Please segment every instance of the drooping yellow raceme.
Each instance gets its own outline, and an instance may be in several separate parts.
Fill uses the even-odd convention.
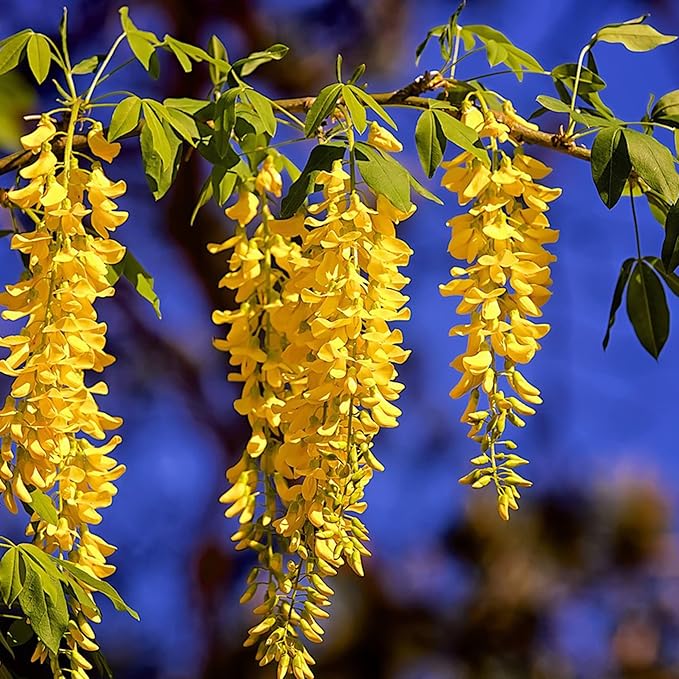
[[[457,194],[460,205],[472,204],[467,213],[448,220],[451,231],[449,251],[453,258],[467,262],[467,267],[454,266],[451,270],[452,280],[440,287],[441,295],[462,297],[456,313],[470,316],[470,322],[452,327],[450,335],[467,337],[467,349],[450,364],[463,374],[450,394],[454,398],[469,395],[469,402],[461,420],[470,426],[469,436],[481,444],[482,453],[471,461],[477,468],[460,480],[477,488],[494,483],[498,494],[498,510],[503,519],[509,519],[509,508],[517,509],[518,488],[532,485],[513,470],[528,461],[511,452],[517,445],[509,439],[503,439],[506,423],[524,427],[523,416],[534,414],[533,406],[542,402],[539,390],[526,379],[518,367],[529,363],[540,346],[539,341],[549,330],[549,325],[530,320],[542,316],[541,309],[551,295],[548,289],[551,282],[549,265],[557,258],[544,248],[558,239],[558,232],[550,227],[547,217],[548,203],[558,197],[562,191],[535,183],[551,171],[539,161],[517,151],[512,158],[497,148],[497,143],[507,139],[509,130],[488,111],[485,115],[473,107],[465,107],[461,120],[477,131],[481,137],[489,137],[493,148],[490,168],[468,151],[442,165],[446,170],[441,185]]]
[[[35,229],[14,235],[11,247],[24,255],[28,269],[17,283],[8,285],[0,296],[4,319],[24,322],[19,333],[0,338],[0,345],[10,352],[0,363],[0,372],[13,378],[10,392],[0,412],[0,488],[6,508],[16,513],[18,502],[33,503],[32,492],[43,493],[53,505],[56,522],[34,513],[26,530],[36,545],[49,554],[61,555],[98,577],[107,577],[116,569],[106,561],[115,549],[90,529],[101,521],[100,510],[110,505],[117,490],[113,483],[126,469],[109,455],[121,441],[119,435],[106,440],[108,432],[119,427],[122,419],[103,413],[95,400],[109,391],[104,381],[91,382],[89,371],[100,373],[115,360],[105,352],[106,324],[98,322],[94,304],[98,298],[111,296],[114,291],[107,279],[107,266],[120,261],[126,249],[108,235],[128,217],[111,199],[124,193],[126,183],[109,181],[97,161],[86,171],[72,155],[59,163],[50,146],[57,132],[53,122],[44,116],[35,131],[22,138],[22,144],[37,155],[36,161],[19,171],[28,185],[8,192],[8,200],[34,217]],[[86,677],[89,664],[77,649],[95,650],[94,636],[82,613],[98,622],[95,604],[88,608],[71,601],[75,617],[65,637],[73,677]],[[95,136],[89,140],[92,152],[110,161],[120,148]],[[49,659],[56,676],[62,677],[56,658],[39,642],[34,659]]]
[[[398,212],[380,195],[374,209],[367,207],[350,187],[350,178],[337,161],[330,172],[320,172],[315,181],[323,187],[323,200],[308,207],[309,217],[300,215],[287,220],[272,220],[265,205],[261,208],[262,222],[248,239],[244,222],[252,217],[252,193],[243,192],[229,214],[240,221],[235,237],[211,249],[234,248],[225,284],[237,290],[238,310],[215,313],[215,321],[232,323],[226,341],[218,340],[216,346],[231,352],[231,362],[241,368],[234,378],[244,382],[242,397],[234,403],[237,411],[248,416],[253,433],[241,460],[227,474],[232,487],[221,499],[231,505],[226,516],[240,516],[241,529],[234,536],[239,548],[252,547],[259,552],[259,564],[252,572],[242,602],[254,597],[259,582],[265,582],[264,600],[254,610],[264,620],[250,630],[247,645],[258,643],[259,663],[278,662],[278,676],[313,677],[309,666],[313,662],[299,635],[320,643],[323,631],[316,619],[329,616],[325,609],[333,592],[323,580],[346,562],[359,574],[363,573],[361,558],[368,555],[366,528],[356,515],[364,511],[363,492],[375,469],[383,469],[371,452],[372,440],[381,427],[395,427],[400,411],[393,403],[401,391],[394,366],[404,361],[409,353],[401,348],[402,334],[388,323],[409,317],[401,290],[408,281],[397,269],[407,263],[412,250],[395,235],[394,225],[411,214]],[[268,191],[276,196],[277,182],[268,187],[262,173],[271,171],[265,162],[255,183],[263,204]]]

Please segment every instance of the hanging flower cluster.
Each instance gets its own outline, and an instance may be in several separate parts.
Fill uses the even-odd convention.
[[[242,602],[254,597],[260,585],[266,590],[254,612],[264,619],[250,630],[246,645],[258,643],[259,663],[278,662],[278,676],[312,677],[313,661],[299,635],[320,643],[323,631],[315,618],[326,618],[333,590],[323,581],[346,562],[357,574],[363,575],[362,557],[370,555],[364,544],[368,531],[356,515],[364,511],[363,492],[374,471],[383,469],[371,451],[374,437],[381,427],[396,427],[400,410],[393,404],[402,389],[394,365],[405,361],[409,352],[401,348],[402,333],[389,327],[389,322],[408,319],[407,298],[400,291],[409,280],[397,270],[407,264],[412,250],[395,235],[395,224],[412,214],[399,212],[381,195],[372,209],[362,202],[340,160],[328,171],[320,171],[314,182],[323,187],[323,200],[308,207],[309,217],[302,214],[287,220],[272,219],[266,195],[280,196],[281,180],[269,157],[254,181],[256,194],[245,190],[226,214],[239,222],[234,237],[210,248],[212,252],[233,248],[228,272],[220,284],[236,290],[237,310],[214,313],[213,321],[232,325],[225,340],[216,340],[217,348],[230,352],[230,361],[241,370],[229,378],[244,382],[241,398],[234,403],[236,411],[248,417],[253,432],[240,461],[226,473],[232,487],[220,500],[231,505],[225,514],[238,517],[242,528],[233,536],[238,548],[254,547],[260,559],[250,576]],[[259,211],[261,222],[249,237],[245,228]]]
[[[543,315],[541,309],[550,296],[550,265],[556,258],[543,247],[558,240],[558,232],[551,228],[545,214],[549,203],[560,195],[560,189],[549,188],[536,183],[551,171],[539,161],[516,151],[512,159],[497,147],[508,138],[509,127],[498,122],[489,110],[484,114],[475,107],[466,106],[461,119],[481,136],[490,138],[492,162],[489,167],[467,151],[442,166],[446,169],[441,185],[457,194],[460,205],[472,204],[467,213],[453,218],[447,223],[452,229],[449,251],[454,258],[469,263],[466,267],[455,266],[451,269],[452,281],[440,286],[441,295],[462,297],[456,313],[470,316],[469,323],[452,327],[450,335],[467,336],[467,349],[450,364],[463,374],[451,393],[453,399],[469,394],[469,401],[461,420],[470,426],[469,436],[481,444],[482,454],[471,461],[477,468],[460,480],[477,488],[494,483],[498,494],[498,509],[502,518],[509,519],[509,508],[517,509],[518,488],[532,485],[514,470],[528,461],[509,451],[517,448],[512,440],[503,438],[507,422],[519,427],[524,426],[523,416],[535,414],[532,406],[542,402],[539,390],[524,377],[518,366],[528,364],[540,347],[539,341],[549,330],[549,325],[529,320]],[[518,117],[511,106],[505,107],[505,113]]]
[[[113,483],[126,469],[109,455],[121,440],[117,435],[97,446],[92,440],[105,441],[108,431],[120,427],[121,419],[101,411],[95,398],[109,391],[103,380],[88,386],[88,371],[102,372],[115,359],[105,352],[106,324],[99,322],[93,305],[98,298],[111,296],[114,291],[107,279],[107,266],[120,261],[126,249],[108,235],[128,218],[126,212],[118,211],[113,199],[125,193],[125,182],[111,182],[96,161],[89,170],[82,168],[72,152],[73,125],[68,132],[58,132],[52,120],[44,115],[35,130],[21,139],[23,146],[37,155],[36,161],[19,171],[28,185],[8,192],[8,200],[32,219],[35,229],[14,235],[11,247],[23,254],[27,269],[19,281],[0,294],[5,320],[24,320],[20,333],[0,338],[0,345],[11,352],[0,364],[0,372],[13,378],[11,389],[0,412],[1,461],[0,487],[6,507],[16,513],[18,501],[30,506],[37,492],[45,495],[53,510],[32,513],[26,532],[45,553],[62,555],[93,575],[104,579],[116,569],[105,561],[116,549],[90,530],[102,520],[99,510],[110,505],[117,490]],[[90,664],[77,649],[95,650],[94,635],[84,615],[98,622],[97,606],[85,607],[73,600],[74,615],[65,639],[73,677],[86,678]],[[121,145],[107,143],[98,124],[87,135],[91,153],[110,162],[119,151]],[[55,676],[63,676],[56,657],[39,641],[33,660],[49,658]],[[58,135],[67,135],[64,160],[59,162],[50,145]]]

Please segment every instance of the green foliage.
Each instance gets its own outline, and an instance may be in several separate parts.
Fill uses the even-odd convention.
[[[316,97],[306,117],[304,129],[305,136],[309,137],[315,135],[325,119],[331,115],[335,109],[342,90],[342,84],[334,83],[323,88]]]
[[[146,71],[150,71],[152,66],[151,59],[160,42],[155,34],[149,31],[139,30],[129,17],[129,12],[127,7],[123,7],[119,10],[122,29],[131,50],[136,58]]]
[[[650,25],[642,23],[650,15],[644,15],[621,23],[607,25],[598,30],[593,37],[592,42],[598,41],[621,44],[631,51],[636,52],[650,51],[659,46],[670,43],[677,39],[677,36],[663,35]]]
[[[441,162],[446,145],[446,138],[439,122],[434,114],[432,110],[425,110],[419,117],[415,130],[415,141],[421,165],[428,177],[432,177]]]
[[[356,163],[363,178],[366,183],[374,193],[384,195],[398,210],[407,211],[411,203],[410,197],[411,179],[410,173],[401,164],[388,154],[380,151],[365,143],[357,142],[356,147]]]
[[[1,638],[0,643],[11,651],[11,645],[19,645],[29,640],[29,630],[55,654],[59,651],[61,640],[67,628],[69,619],[69,601],[78,600],[91,610],[93,604],[84,593],[83,586],[93,592],[99,592],[108,598],[117,610],[126,612],[138,621],[139,615],[127,605],[111,585],[90,574],[71,562],[55,558],[30,543],[14,545],[3,539],[5,552],[0,560],[0,599],[10,609],[18,607],[26,619],[10,628],[9,639]]]
[[[605,335],[602,343],[604,351],[609,344],[611,331],[615,322],[617,312],[622,302],[624,292],[630,277],[635,260],[634,258],[628,258],[623,263],[621,267],[614,291],[610,309],[608,323]]]
[[[592,176],[596,187],[604,204],[610,209],[618,202],[629,177],[632,167],[625,136],[622,129],[617,127],[603,129],[597,134],[592,146],[591,167]]]
[[[134,94],[120,101],[113,110],[111,121],[108,132],[108,140],[113,141],[133,131],[136,127],[139,121],[141,113],[141,99]]]
[[[27,49],[27,54],[29,66],[38,84],[43,84],[49,73],[52,56],[50,44],[47,38],[41,34],[34,33],[30,36]]]
[[[265,50],[253,52],[248,56],[233,63],[232,68],[240,77],[246,77],[252,74],[258,68],[262,65],[273,61],[277,61],[283,59],[289,51],[288,47],[280,43],[276,43]]]
[[[314,147],[305,165],[296,181],[294,181],[281,203],[280,217],[284,219],[292,217],[304,203],[308,195],[314,191],[316,175],[322,170],[329,171],[334,161],[343,158],[346,152],[346,144],[339,142],[328,142]]]
[[[531,72],[542,72],[544,69],[536,59],[528,53],[515,46],[502,32],[485,25],[469,25],[461,28],[460,34],[465,46],[468,51],[474,48],[478,37],[485,49],[489,65],[494,67],[500,64],[504,64],[513,71],[519,81],[523,79],[524,70]]]
[[[624,129],[624,135],[632,166],[639,176],[669,204],[675,203],[679,194],[679,177],[676,171],[672,153],[662,144],[651,136],[629,129]]]
[[[658,357],[669,335],[669,312],[664,290],[659,277],[653,268],[646,261],[637,261],[630,275],[627,291],[626,307],[628,315],[638,339],[642,345],[654,358]]]
[[[679,265],[679,205],[676,204],[671,206],[667,214],[665,224],[665,235],[662,247],[661,256],[661,260],[666,272],[673,273]]]
[[[128,248],[123,258],[119,263],[109,266],[108,280],[113,286],[121,276],[128,280],[139,295],[150,303],[159,319],[161,318],[160,305],[160,301],[154,289],[154,279],[135,257]]]

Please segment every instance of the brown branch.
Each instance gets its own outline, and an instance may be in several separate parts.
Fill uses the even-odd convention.
[[[495,117],[510,128],[510,137],[517,142],[546,147],[585,161],[591,161],[591,151],[583,146],[578,146],[562,133],[550,133],[545,131],[532,129],[518,123],[501,112],[494,112]],[[430,108],[432,99],[411,94],[415,91],[423,92],[434,88],[436,71],[421,76],[410,84],[396,91],[371,94],[376,102],[383,106],[401,106],[410,108],[425,109]],[[18,170],[32,162],[33,152],[24,150],[16,152],[0,159],[0,175]],[[300,97],[274,100],[278,106],[292,113],[307,113],[314,102],[316,97]],[[88,138],[84,135],[78,134],[73,139],[73,148],[81,148],[86,146]],[[59,137],[52,144],[53,150],[58,154],[65,147],[65,137]],[[143,125],[142,120],[136,128],[120,138],[139,136]]]

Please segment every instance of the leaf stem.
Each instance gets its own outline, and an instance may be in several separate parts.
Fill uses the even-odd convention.
[[[634,185],[631,181],[627,181],[630,189],[630,202],[632,213],[634,226],[636,246],[637,252],[637,261],[640,263],[642,260],[641,249],[640,236],[636,211],[634,200]]]
[[[88,104],[95,88],[103,75],[104,71],[110,62],[117,48],[126,37],[126,33],[121,33],[114,42],[106,56],[102,62],[91,83],[84,98],[84,105]]]
[[[573,131],[576,123],[571,114],[575,111],[575,108],[582,70],[584,59],[587,53],[593,45],[592,40],[584,46],[579,55],[578,59],[574,84],[570,107],[569,120],[569,124],[567,132],[568,137]]]

